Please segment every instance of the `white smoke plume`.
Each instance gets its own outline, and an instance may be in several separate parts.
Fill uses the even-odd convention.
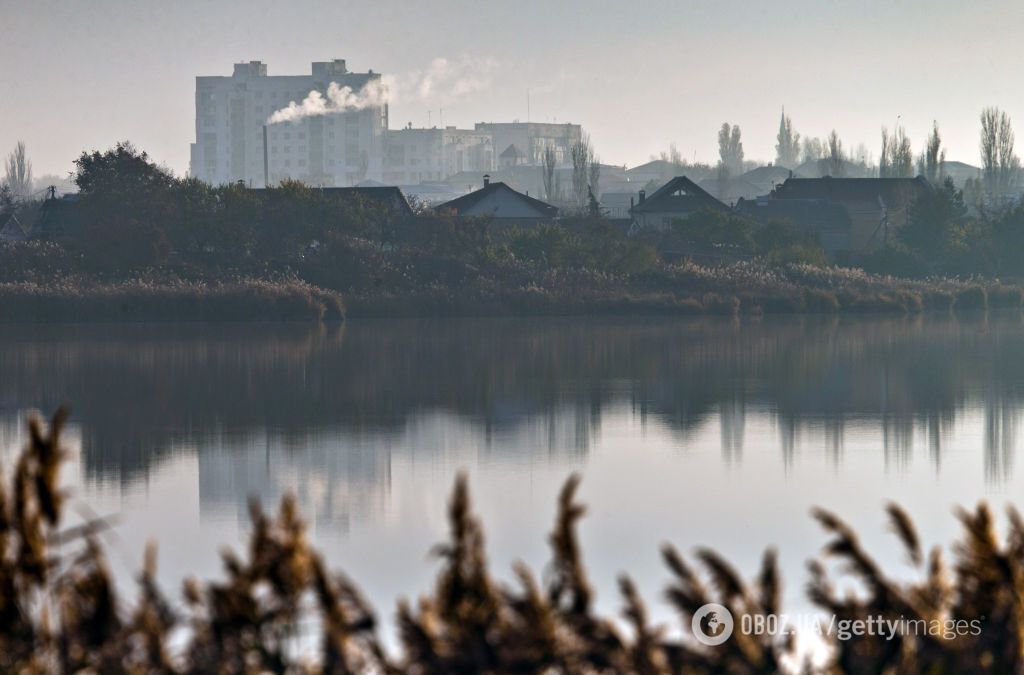
[[[301,103],[293,101],[286,106],[274,112],[267,120],[269,124],[298,121],[306,118],[406,101],[434,102],[440,104],[445,104],[471,93],[485,89],[490,85],[494,62],[488,59],[482,60],[465,57],[455,60],[441,57],[434,59],[425,71],[413,71],[401,76],[384,75],[370,82],[357,92],[348,86],[341,86],[334,82],[330,83],[325,95],[316,90],[311,91]]]

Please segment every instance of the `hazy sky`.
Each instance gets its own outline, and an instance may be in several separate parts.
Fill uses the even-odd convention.
[[[951,158],[978,164],[978,113],[984,105],[999,105],[1024,129],[1024,90],[1021,86],[1021,37],[1024,3],[1018,1],[948,1],[710,0],[706,1],[490,0],[259,2],[177,0],[170,2],[0,0],[0,152],[6,154],[18,138],[26,141],[37,174],[67,172],[77,153],[129,139],[177,172],[187,171],[190,142],[194,141],[194,76],[231,74],[233,62],[262,59],[272,74],[308,73],[310,61],[344,57],[351,69],[411,76],[438,57],[479,65],[490,84],[460,97],[450,90],[397,102],[391,108],[391,126],[436,122],[442,106],[446,125],[470,126],[476,121],[526,120],[529,88],[532,120],[578,121],[588,130],[603,161],[636,166],[674,141],[687,159],[715,160],[717,128],[726,120],[741,125],[747,158],[772,159],[780,109],[784,104],[800,134],[824,136],[834,127],[850,150],[863,141],[877,157],[879,129],[901,117],[918,151],[933,119],[938,120]]]

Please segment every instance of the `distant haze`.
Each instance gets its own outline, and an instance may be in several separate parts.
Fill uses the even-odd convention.
[[[19,138],[25,141],[37,175],[67,172],[82,149],[104,148],[126,138],[178,173],[186,172],[194,128],[195,75],[230,75],[233,63],[261,59],[273,74],[306,74],[312,61],[343,58],[354,71],[372,70],[401,79],[419,72],[421,85],[438,58],[455,65],[485,65],[486,78],[471,77],[471,86],[418,87],[391,102],[391,126],[440,124],[464,127],[480,121],[575,121],[588,130],[603,162],[636,165],[676,143],[684,159],[716,160],[716,132],[724,120],[741,126],[747,159],[772,160],[780,110],[783,104],[801,136],[825,136],[834,127],[849,151],[864,142],[877,160],[880,126],[893,127],[899,115],[919,153],[933,119],[938,121],[950,159],[978,164],[978,114],[987,104],[1004,108],[1024,132],[1024,91],[1019,87],[1020,39],[1024,2],[778,0],[770,3],[725,0],[688,2],[482,1],[242,2],[183,0],[172,3],[114,1],[62,2],[1,0],[0,151],[5,156]]]

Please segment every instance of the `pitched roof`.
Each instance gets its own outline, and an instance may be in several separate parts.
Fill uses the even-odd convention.
[[[0,240],[11,241],[23,241],[28,238],[27,230],[13,212],[6,221],[0,228]]]
[[[374,186],[372,187],[325,187],[311,188],[324,194],[337,198],[346,203],[365,202],[386,209],[396,216],[414,216],[413,211],[404,193],[397,186]],[[253,188],[260,195],[272,197],[275,193],[275,189]]]
[[[702,208],[727,209],[726,205],[718,200],[687,177],[678,175],[656,191],[632,209],[631,213],[681,213],[694,211]]]
[[[505,150],[501,152],[500,157],[503,158],[518,158],[525,157],[525,154],[513,143],[508,146]]]
[[[809,159],[795,168],[795,173],[808,177],[825,177],[829,171],[827,158]],[[868,177],[866,166],[848,159],[842,159],[842,170],[844,175],[854,178],[863,178]]]
[[[514,190],[503,182],[491,182],[480,189],[434,207],[439,211],[450,210],[461,216],[483,200],[499,193],[509,194],[520,200],[528,207],[538,212],[538,217],[555,217],[558,213],[558,208],[547,203]],[[501,216],[494,214],[497,218]]]
[[[921,176],[914,178],[790,178],[774,190],[773,197],[777,199],[825,199],[843,201],[876,201],[881,198],[887,201],[903,201],[932,189],[930,184]]]

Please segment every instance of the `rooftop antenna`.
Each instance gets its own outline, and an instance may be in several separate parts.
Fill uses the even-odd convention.
[[[444,128],[443,113],[443,108],[439,108],[439,124],[441,128]]]
[[[528,87],[526,91],[527,97],[527,122],[529,123],[531,119],[530,110],[530,90]]]
[[[433,110],[428,110],[428,123],[427,127],[429,128],[431,127],[432,111]]]

